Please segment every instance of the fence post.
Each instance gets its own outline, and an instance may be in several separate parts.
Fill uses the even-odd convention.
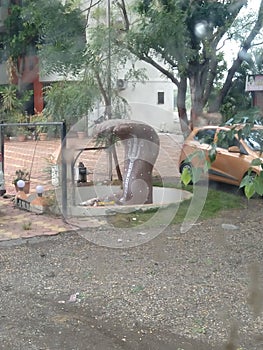
[[[2,122],[0,124],[0,196],[2,196],[6,193],[4,175],[4,136]]]
[[[66,123],[64,122],[62,122],[61,127],[61,153],[62,167],[61,171],[62,171],[61,175],[62,179],[61,185],[62,191],[62,213],[64,217],[67,217],[68,212],[67,207],[67,164],[65,154],[67,145],[66,140]]]

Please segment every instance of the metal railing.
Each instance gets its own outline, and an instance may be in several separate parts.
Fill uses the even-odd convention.
[[[27,127],[48,126],[60,126],[61,151],[61,175],[62,179],[61,183],[62,199],[62,215],[66,218],[68,214],[67,201],[67,164],[65,156],[66,152],[66,123],[63,121],[59,122],[40,122],[30,123],[32,122],[26,123],[0,123],[0,150],[2,157],[2,165],[3,177],[4,175],[4,156],[5,152],[4,145],[4,129],[7,127],[18,127],[23,126]]]

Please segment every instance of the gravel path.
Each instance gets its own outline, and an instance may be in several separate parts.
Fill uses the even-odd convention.
[[[170,226],[154,239],[147,243],[129,249],[113,249],[94,245],[75,232],[63,234],[50,238],[24,240],[22,244],[4,242],[0,246],[0,264],[1,274],[0,297],[0,349],[25,350],[38,349],[66,350],[87,349],[103,350],[114,349],[137,349],[210,350],[214,349],[237,350],[259,350],[263,348],[263,279],[262,200],[252,200],[247,209],[235,210],[198,224],[185,234],[180,234],[180,226]],[[97,230],[90,228],[91,233],[100,234]],[[101,228],[110,235],[109,228]]]

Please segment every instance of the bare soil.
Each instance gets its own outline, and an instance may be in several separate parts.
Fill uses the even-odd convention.
[[[211,350],[215,349],[236,350],[259,350],[263,348],[263,280],[262,199],[252,199],[247,208],[222,213],[213,219],[198,223],[184,234],[180,233],[180,225],[169,226],[152,241],[132,248],[113,249],[92,244],[76,231],[66,233],[51,237],[34,238],[0,243],[0,349],[9,350],[109,350],[113,349],[188,350]],[[119,230],[105,226],[100,230],[113,234]],[[101,234],[97,229],[89,228],[95,234]]]

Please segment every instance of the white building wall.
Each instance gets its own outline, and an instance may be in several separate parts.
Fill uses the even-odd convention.
[[[138,61],[136,64],[136,68],[146,69],[146,73],[148,80],[144,83],[132,81],[128,81],[124,90],[120,90],[120,95],[124,97],[128,103],[131,111],[129,117],[130,119],[143,121],[153,126],[157,131],[168,132],[173,132],[178,129],[178,118],[174,108],[175,85],[161,74],[157,69],[147,63]],[[108,17],[108,2],[105,0],[103,7],[105,10],[105,23],[107,23]],[[158,92],[164,92],[164,104],[158,104]],[[90,0],[81,0],[83,10],[90,4]],[[126,70],[124,70],[119,72],[118,77],[120,79],[124,79]],[[130,68],[128,63],[127,68]]]
[[[170,83],[166,82],[149,81],[144,84],[138,82],[135,87],[132,86],[132,82],[128,82],[126,89],[121,92],[121,95],[127,100],[130,107],[131,108],[130,119],[143,121],[155,127],[159,131],[166,132],[174,130],[176,119],[173,106],[174,106],[174,90]],[[164,92],[164,104],[158,104],[158,92]]]
[[[175,92],[175,85],[165,77],[161,77],[161,73],[153,67],[143,62],[136,63],[136,68],[146,68],[148,80],[143,83],[138,81],[128,81],[125,89],[120,91],[120,93],[127,101],[131,109],[130,119],[143,121],[153,126],[157,131],[166,132],[173,132],[178,126],[178,120],[177,115],[175,112],[174,100]],[[158,93],[163,93],[164,97],[164,103],[158,103]],[[119,74],[119,78],[123,79],[125,75],[125,70]]]

